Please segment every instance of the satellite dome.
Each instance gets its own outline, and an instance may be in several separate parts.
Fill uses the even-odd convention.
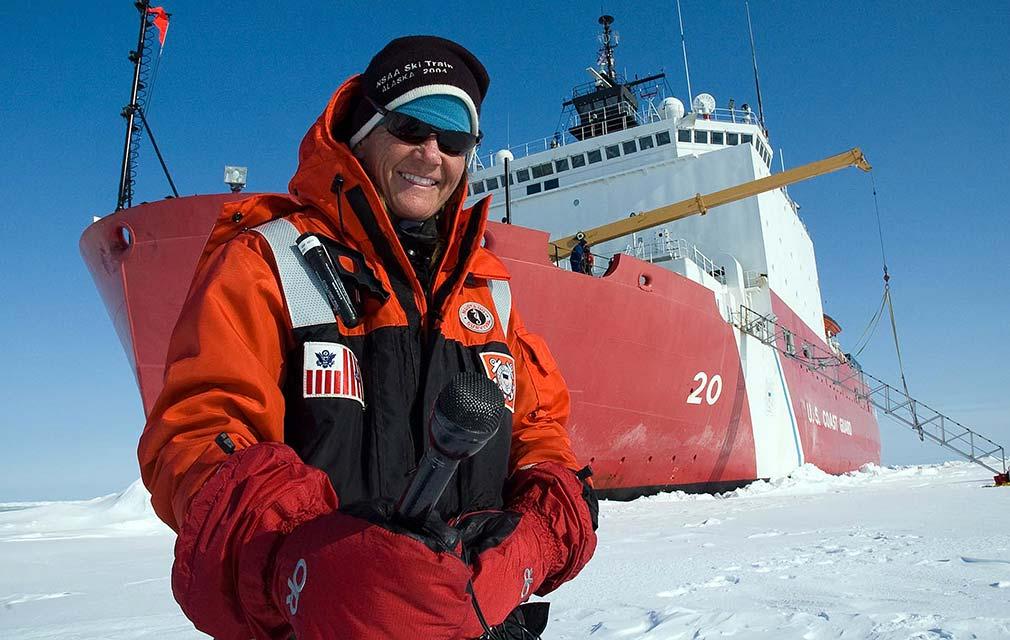
[[[660,105],[659,112],[662,118],[665,119],[677,120],[684,116],[685,112],[685,107],[681,100],[674,97],[668,97],[663,100]]]
[[[495,164],[504,164],[505,160],[511,161],[514,160],[514,155],[508,149],[503,149],[498,151],[494,154]]]

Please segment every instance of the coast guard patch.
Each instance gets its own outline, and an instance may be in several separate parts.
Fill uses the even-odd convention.
[[[325,342],[305,342],[304,349],[303,398],[346,398],[356,400],[364,407],[363,387],[360,370],[356,357],[349,348],[341,344]]]
[[[463,303],[459,309],[459,315],[462,325],[472,331],[478,333],[487,333],[494,327],[494,316],[487,308],[479,303],[470,301]]]
[[[515,360],[511,355],[495,352],[485,352],[480,354],[487,376],[498,385],[503,394],[506,408],[511,412],[515,412],[516,385],[515,374]]]

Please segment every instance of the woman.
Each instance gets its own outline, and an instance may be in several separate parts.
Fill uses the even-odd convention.
[[[158,515],[179,533],[173,577],[174,595],[197,628],[218,638],[374,638],[474,638],[501,624],[501,630],[543,626],[518,608],[532,593],[545,594],[576,575],[595,550],[595,502],[565,433],[569,402],[567,389],[543,340],[527,330],[507,299],[507,269],[481,244],[489,202],[464,210],[467,160],[479,140],[479,110],[489,82],[481,62],[457,43],[430,36],[412,36],[394,40],[374,57],[362,75],[346,80],[305,136],[289,195],[261,195],[227,206],[212,234],[170,345],[164,390],[150,415],[139,448],[142,473]],[[459,470],[438,504],[439,517],[407,524],[393,517],[390,505],[402,494],[428,444],[427,421],[439,392],[457,372],[478,371],[500,384],[507,409],[497,435]],[[323,247],[351,301],[350,315],[339,314],[298,252],[299,241]]]

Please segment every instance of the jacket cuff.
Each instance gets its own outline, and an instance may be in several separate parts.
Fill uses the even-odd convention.
[[[176,542],[172,581],[173,592],[182,609],[198,629],[218,639],[269,638],[288,623],[272,600],[270,578],[274,556],[283,537],[299,524],[336,510],[338,500],[326,474],[302,462],[291,448],[279,443],[259,443],[231,455],[197,493],[190,504]]]

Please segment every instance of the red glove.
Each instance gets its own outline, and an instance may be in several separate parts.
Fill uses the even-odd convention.
[[[595,522],[590,505],[591,493],[585,493],[588,486],[572,471],[557,463],[543,463],[517,471],[510,480],[505,494],[512,496],[505,512],[479,512],[461,517],[458,527],[463,538],[467,558],[474,568],[473,593],[487,624],[494,626],[500,624],[511,611],[533,594],[545,595],[575,576],[590,559],[596,547]],[[476,637],[485,632],[480,620],[473,613],[463,628],[465,637]]]
[[[446,532],[431,527],[410,537],[337,511],[337,499],[326,474],[303,463],[289,447],[276,443],[260,443],[231,455],[192,500],[176,544],[172,584],[177,601],[195,626],[218,640],[289,639],[293,629],[301,640],[312,638],[458,638],[463,618],[474,615],[466,587],[472,570],[452,553],[436,552],[417,540],[429,541]]]
[[[473,612],[467,587],[472,572],[453,551],[458,535],[434,515],[419,531],[405,531],[394,525],[379,525],[341,513],[332,513],[298,527],[283,543],[274,566],[273,597],[299,639],[322,638],[356,639],[379,638],[394,640],[422,638],[453,640],[459,638],[462,621]]]

